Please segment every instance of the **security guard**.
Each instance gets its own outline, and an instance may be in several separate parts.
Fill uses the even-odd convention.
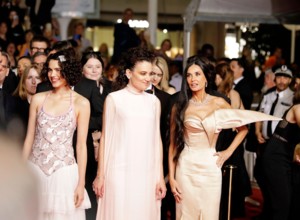
[[[279,117],[283,117],[284,113],[293,105],[293,99],[294,95],[293,91],[289,87],[293,76],[291,71],[284,65],[280,66],[282,67],[275,71],[275,87],[265,94],[260,104],[259,111],[268,114]],[[262,213],[259,219],[267,219],[266,216],[268,216],[271,211],[269,198],[267,194],[268,190],[262,170],[262,156],[264,152],[266,146],[269,139],[272,135],[279,121],[265,121],[263,122],[257,122],[255,125],[255,131],[256,135],[259,145],[257,151],[257,156],[255,165],[254,170],[254,175],[261,190],[263,196],[264,204]]]
[[[294,93],[289,87],[293,76],[291,71],[284,64],[283,66],[275,71],[275,88],[268,93],[264,95],[260,105],[259,111],[268,114],[273,115],[278,117],[282,117],[286,110],[292,106],[293,102]],[[263,143],[271,137],[279,121],[274,121],[270,122],[266,121],[257,123],[256,130],[256,135],[259,143]]]

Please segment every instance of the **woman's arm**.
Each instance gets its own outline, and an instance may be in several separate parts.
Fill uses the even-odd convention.
[[[93,183],[93,188],[96,195],[100,197],[103,197],[104,193],[104,187],[105,169],[104,169],[106,165],[104,160],[105,158],[104,153],[105,155],[105,148],[108,146],[105,146],[105,142],[107,137],[108,137],[109,133],[107,133],[109,126],[112,126],[114,118],[115,112],[115,105],[111,96],[109,94],[106,99],[104,103],[103,117],[102,121],[103,125],[102,128],[102,132],[100,140],[100,144],[98,154],[98,162],[97,175]]]
[[[29,115],[27,131],[26,136],[23,147],[22,156],[25,160],[27,160],[31,152],[35,134],[36,124],[36,120],[38,109],[40,97],[40,93],[39,95],[34,95],[32,98],[29,111]]]
[[[80,206],[84,198],[85,175],[86,171],[87,157],[87,145],[86,145],[90,113],[90,106],[89,101],[85,98],[81,96],[79,96],[75,103],[75,106],[77,118],[77,140],[76,145],[77,159],[79,178],[77,187],[75,191],[75,206],[78,207]]]
[[[238,132],[235,137],[231,144],[230,145],[226,150],[217,152],[216,151],[215,156],[219,156],[216,163],[218,167],[222,167],[223,163],[229,158],[236,149],[242,142],[246,136],[248,132],[248,128],[245,126],[240,126],[242,127],[237,127],[236,129]]]
[[[222,167],[223,163],[230,157],[235,150],[242,142],[246,136],[248,132],[248,128],[245,126],[236,127],[237,133],[235,137],[230,145],[226,150],[217,152],[213,155],[218,156],[218,158],[216,162],[218,167]],[[224,100],[221,100],[220,107],[222,108],[229,109],[233,108]]]
[[[160,123],[161,107],[160,102],[157,98],[156,103],[156,118],[155,116],[156,123],[155,121],[156,126],[156,130],[155,134],[159,139],[159,154],[160,168],[159,166],[160,172],[160,180],[158,184],[156,186],[156,198],[159,199],[159,200],[164,198],[166,194],[166,188],[164,179],[163,164],[163,148],[160,131]]]

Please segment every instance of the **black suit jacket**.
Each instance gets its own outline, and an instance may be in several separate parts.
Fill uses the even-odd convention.
[[[1,121],[0,119],[0,129],[5,130],[8,124],[16,115],[16,102],[14,98],[8,93],[4,90],[1,91],[3,97],[3,101],[1,104],[0,108],[2,108],[4,112],[4,121]]]
[[[7,75],[3,83],[3,91],[4,89],[7,93],[12,94],[13,94],[13,93],[16,89],[18,85],[20,78],[16,76],[14,72],[11,70],[10,69],[8,76]]]
[[[250,81],[247,80],[247,78],[244,78],[236,84],[234,88],[239,94],[244,105],[245,109],[251,109],[251,105],[253,100],[253,95],[252,90],[250,85]]]
[[[154,95],[160,100],[161,106],[161,112],[160,125],[160,129],[163,147],[163,159],[164,175],[167,175],[168,171],[168,147],[169,143],[168,138],[169,138],[168,131],[169,130],[168,127],[169,126],[168,119],[169,107],[170,107],[169,103],[171,95],[161,90],[154,87]]]

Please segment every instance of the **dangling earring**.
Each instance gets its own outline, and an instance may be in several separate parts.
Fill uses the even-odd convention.
[[[205,87],[207,87],[207,82],[205,82]]]

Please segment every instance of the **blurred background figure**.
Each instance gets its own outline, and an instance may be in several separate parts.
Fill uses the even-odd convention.
[[[155,64],[153,68],[154,68],[153,70],[155,74],[154,75],[152,78],[152,84],[159,89],[171,95],[175,93],[176,92],[175,88],[169,85],[169,72],[168,65],[165,59],[159,56],[155,58]]]
[[[114,64],[118,63],[123,53],[125,53],[128,49],[139,46],[140,42],[140,40],[136,33],[134,29],[130,27],[128,23],[133,17],[133,10],[130,8],[124,9],[122,21],[123,22],[115,24],[114,29],[114,51],[111,62]]]
[[[7,133],[0,133],[1,144],[0,142],[0,173],[1,177],[0,186],[0,219],[19,220],[37,220],[37,212],[39,204],[37,192],[37,185],[35,176],[31,173],[26,163],[22,160],[21,155],[21,145],[9,138]]]
[[[78,47],[79,52],[82,52],[86,50],[86,48],[90,47],[92,45],[90,41],[84,37],[85,26],[84,25],[82,22],[79,22],[75,24],[74,29],[74,33],[72,37],[72,39],[76,41],[78,45],[79,49]]]
[[[51,17],[52,19],[51,10],[52,8],[55,4],[55,0],[26,0],[25,2],[28,7],[30,7],[30,11],[29,13],[31,25],[32,28],[37,28],[41,29],[46,23],[51,23]]]
[[[172,46],[172,43],[170,39],[164,39],[161,44],[160,47],[160,49],[155,51],[156,56],[160,56],[164,58],[167,62],[169,65],[171,61],[171,59],[167,54],[167,52],[171,50]]]
[[[36,89],[38,84],[41,82],[41,78],[40,74],[41,70],[36,66],[29,66],[25,68],[24,72],[21,77],[20,81],[17,88],[13,94],[16,99],[16,112],[17,116],[21,119],[22,124],[20,128],[21,129],[20,138],[24,141],[25,136],[27,129],[28,122],[29,116],[29,109],[32,96],[36,93]]]

